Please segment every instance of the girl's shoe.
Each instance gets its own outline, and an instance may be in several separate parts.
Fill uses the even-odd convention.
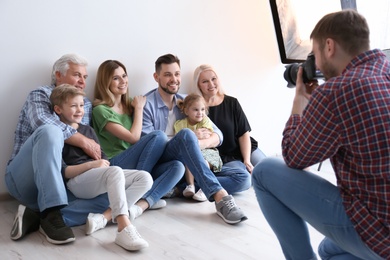
[[[198,201],[202,202],[207,200],[207,197],[206,196],[200,188],[193,196],[192,198],[197,201]]]

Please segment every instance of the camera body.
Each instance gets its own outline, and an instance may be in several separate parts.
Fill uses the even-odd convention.
[[[291,88],[295,87],[296,84],[297,74],[300,66],[301,67],[303,68],[303,73],[302,75],[304,84],[305,83],[307,83],[312,80],[315,79],[323,78],[323,74],[318,70],[316,70],[315,59],[315,57],[313,53],[309,53],[306,60],[302,63],[295,63],[287,65],[284,74],[284,78],[288,83],[287,87]]]

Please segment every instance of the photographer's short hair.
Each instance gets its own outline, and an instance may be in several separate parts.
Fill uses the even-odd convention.
[[[86,59],[76,54],[65,54],[56,61],[53,66],[52,71],[51,80],[51,84],[54,85],[56,84],[56,75],[55,75],[57,71],[61,73],[61,75],[65,75],[69,68],[69,63],[72,63],[78,65],[85,66],[89,65]]]
[[[349,55],[354,56],[370,49],[369,28],[366,19],[356,11],[352,9],[347,9],[342,11],[331,13],[326,15],[317,23],[310,36],[311,39],[316,40],[319,44],[320,49],[324,48],[326,39],[330,38],[337,42]]]
[[[155,65],[155,72],[158,74],[161,70],[161,65],[164,64],[168,64],[177,63],[179,66],[180,68],[180,61],[178,57],[172,54],[166,54],[162,56],[161,56],[156,60]]]
[[[68,84],[62,84],[59,86],[55,86],[50,96],[50,98],[51,104],[53,109],[55,105],[60,106],[64,103],[70,98],[81,95],[81,96],[85,96],[85,93],[80,89],[79,89],[72,85]]]

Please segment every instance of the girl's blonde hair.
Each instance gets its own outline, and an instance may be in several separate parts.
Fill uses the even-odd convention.
[[[124,72],[127,74],[126,67],[120,62],[116,60],[106,60],[99,66],[97,74],[96,81],[94,89],[94,97],[93,106],[101,105],[103,104],[112,107],[114,104],[114,96],[109,87],[111,83],[114,72],[119,67],[123,68]],[[121,101],[124,109],[126,113],[130,115],[132,114],[131,99],[128,92],[129,90],[127,87],[126,93],[121,96]]]
[[[202,64],[195,69],[193,77],[193,81],[192,88],[193,92],[199,94],[203,96],[203,95],[199,87],[198,81],[199,81],[200,74],[205,71],[213,71],[218,79],[220,84],[219,83],[218,94],[220,95],[224,95],[225,92],[224,91],[218,76],[215,70],[211,65],[207,64]]]
[[[187,95],[184,100],[179,100],[177,101],[177,105],[182,112],[183,113],[185,114],[186,109],[187,109],[194,103],[200,101],[205,105],[206,113],[207,115],[208,113],[208,106],[205,100],[202,95],[196,93],[192,93],[188,95]]]

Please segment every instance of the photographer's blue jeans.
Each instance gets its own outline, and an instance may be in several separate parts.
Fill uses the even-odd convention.
[[[81,225],[85,223],[88,213],[92,212],[99,213],[98,209],[104,211],[108,206],[108,200],[103,196],[88,200],[77,199],[71,195],[69,199],[69,206],[67,191],[64,184],[61,173],[62,150],[64,143],[63,134],[60,128],[52,125],[45,125],[38,128],[26,141],[14,159],[7,165],[5,177],[6,186],[10,194],[21,203],[27,207],[34,210],[40,211],[57,206],[65,206],[62,210],[63,216],[65,223],[69,226]]]
[[[339,190],[335,185],[316,175],[307,171],[289,168],[281,158],[266,158],[256,166],[252,174],[253,185],[259,205],[265,217],[278,239],[286,259],[317,259],[313,251],[306,222],[312,226],[326,237],[319,246],[319,254],[322,259],[382,259],[363,243],[345,212]]]

